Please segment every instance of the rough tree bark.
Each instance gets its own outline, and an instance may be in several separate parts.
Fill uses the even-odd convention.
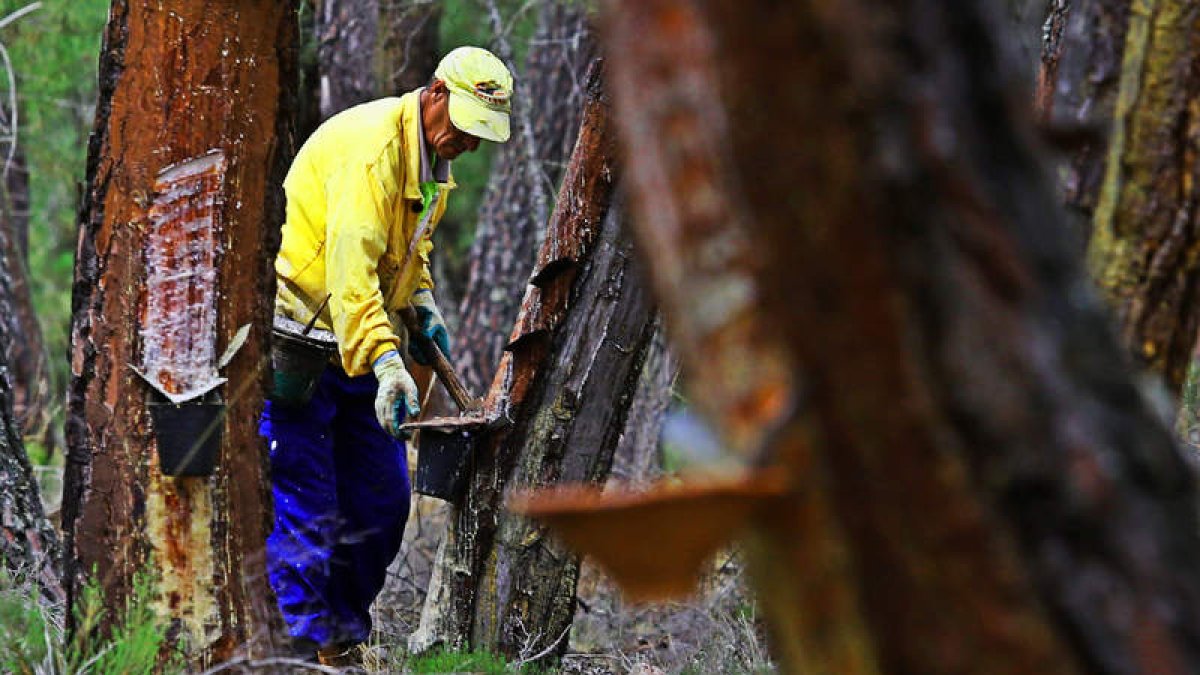
[[[1028,107],[999,52],[986,1],[864,0],[837,3],[728,0],[610,0],[605,32],[641,243],[674,243],[652,269],[673,325],[695,327],[699,320],[677,316],[716,278],[746,280],[747,292],[706,314],[719,324],[746,307],[764,317],[765,339],[784,343],[804,384],[799,415],[770,439],[765,456],[793,476],[793,491],[759,515],[752,562],[777,656],[784,672],[876,673],[1193,672],[1200,668],[1200,547],[1196,477],[1168,429],[1136,387],[1100,303],[1092,294],[1056,205],[1051,183],[1031,150]],[[744,206],[746,220],[713,223],[696,200],[697,190]],[[746,239],[752,257],[705,268],[712,242]],[[690,360],[703,332],[676,332]],[[694,82],[709,82],[710,106],[693,105]],[[791,74],[790,87],[762,97],[779,72]],[[726,411],[713,417],[725,428],[737,413]],[[670,276],[677,258],[686,273]],[[715,392],[693,388],[699,400]]]
[[[1073,225],[1085,239],[1089,238],[1108,151],[1131,5],[1130,0],[1051,0],[1045,28],[1035,105],[1039,119],[1051,134],[1058,134],[1066,155],[1060,169],[1060,187]]]
[[[1098,285],[1114,308],[1121,337],[1137,362],[1162,375],[1173,393],[1178,394],[1185,378],[1200,321],[1200,222],[1197,210],[1200,194],[1196,157],[1200,139],[1200,71],[1194,66],[1200,59],[1200,4],[1174,0],[1146,1],[1130,16],[1111,141],[1088,249],[1088,262]]]
[[[456,366],[469,389],[482,392],[490,383],[530,273],[545,218],[534,204],[552,204],[552,196],[578,132],[584,94],[582,85],[586,69],[595,51],[586,11],[579,3],[560,0],[547,0],[540,8],[537,30],[529,48],[520,94],[528,95],[528,100],[516,99],[514,116],[529,115],[538,159],[531,171],[525,127],[514,123],[512,139],[500,149],[494,164],[468,259],[467,281],[458,310],[459,324],[454,331]]]
[[[21,332],[26,326],[13,319],[24,312],[16,308],[22,301],[29,303],[28,290],[18,291],[17,286],[25,281],[23,270],[13,266],[25,264],[19,254],[18,229],[14,228],[13,194],[6,191],[4,228],[0,232],[4,255],[0,255],[0,315],[6,318],[0,322],[0,350],[9,355],[9,366],[0,378],[0,485],[5,486],[0,492],[0,563],[7,572],[27,575],[41,586],[47,597],[60,601],[65,598],[58,566],[61,552],[58,532],[46,517],[33,471],[24,448],[21,432],[14,409],[23,398],[16,382],[28,371],[17,372],[23,360],[13,361],[13,356],[22,353],[11,346],[26,338]]]
[[[319,5],[317,20],[320,110],[323,119],[354,105],[385,96],[396,96],[425,85],[433,74],[438,58],[438,29],[441,12],[441,0],[323,0]]]
[[[679,368],[678,359],[669,347],[660,319],[656,319],[654,335],[647,351],[645,363],[626,420],[625,427],[615,451],[610,481],[634,485],[645,484],[661,475],[660,437],[671,401],[673,387]]]
[[[283,213],[282,177],[291,156],[289,122],[296,83],[297,16],[294,3],[267,1],[115,1],[111,8],[100,61],[100,98],[88,156],[88,184],[82,209],[73,298],[72,368],[67,427],[69,452],[64,503],[68,580],[75,588],[94,571],[111,606],[124,601],[135,573],[151,569],[157,574],[159,611],[173,620],[174,630],[200,662],[229,657],[236,649],[255,655],[270,647],[278,615],[265,575],[264,542],[272,521],[266,450],[255,428],[269,374],[267,351],[273,293],[272,263]],[[229,382],[218,389],[227,405],[216,471],[211,477],[168,478],[159,473],[155,439],[147,413],[148,387],[129,366],[148,362],[152,342],[169,350],[184,344],[210,356],[226,349],[238,328],[250,324],[249,339],[223,372]],[[197,276],[175,280],[152,260],[164,250],[209,263]],[[197,167],[208,168],[196,179],[156,193],[156,184]],[[151,280],[164,289],[177,282],[192,284],[183,296],[144,293]],[[179,330],[160,334],[151,329],[151,320],[165,320]],[[165,303],[170,313],[141,316]],[[216,298],[203,307],[198,297]]]
[[[599,72],[595,69],[579,138],[519,318],[488,399],[490,414],[509,416],[512,426],[488,433],[478,450],[470,490],[454,515],[439,555],[418,631],[410,641],[410,649],[421,652],[436,644],[490,650],[516,657],[561,655],[573,614],[579,559],[533,524],[500,509],[506,491],[561,481],[604,481],[654,332],[653,307],[621,225],[620,208],[610,204],[615,172],[610,114],[600,93]]]
[[[29,280],[28,260],[29,196],[29,177],[23,154],[18,148],[4,178],[3,192],[0,196],[0,251],[7,271],[8,309],[1,317],[10,338],[6,343],[5,358],[12,389],[11,403],[16,424],[24,438],[36,438],[42,442],[53,440],[53,435],[46,433],[49,427],[51,392],[49,364],[40,326],[34,310]],[[0,144],[0,157],[7,157],[7,144]]]

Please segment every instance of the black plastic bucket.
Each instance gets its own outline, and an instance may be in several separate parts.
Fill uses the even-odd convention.
[[[330,358],[338,349],[329,331],[315,330],[303,335],[303,326],[297,322],[277,317],[272,332],[272,348],[271,352],[273,373],[272,402],[288,405],[301,405],[309,401]]]
[[[163,474],[169,476],[208,476],[213,473],[222,438],[226,406],[216,394],[178,404],[169,401],[155,393],[148,405],[156,438],[160,469]]]
[[[473,446],[472,434],[463,430],[445,431],[423,427],[420,431],[420,440],[414,489],[419,493],[444,500],[455,504],[465,491],[470,473],[470,462]]]

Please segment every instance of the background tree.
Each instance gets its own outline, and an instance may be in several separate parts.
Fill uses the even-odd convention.
[[[288,123],[296,80],[296,10],[294,4],[274,2],[148,2],[118,0],[112,5],[100,63],[101,96],[88,157],[88,187],[82,209],[73,301],[72,369],[67,436],[69,452],[64,503],[68,579],[75,590],[84,577],[94,572],[111,605],[126,599],[135,573],[151,564],[158,575],[159,612],[175,620],[175,632],[201,660],[227,658],[236,648],[259,654],[269,645],[277,614],[266,579],[263,545],[271,523],[265,449],[255,427],[267,378],[267,337],[273,308],[272,265],[282,213],[281,179],[291,155]],[[182,225],[197,223],[193,236],[218,242],[198,250],[221,255],[213,274],[216,288],[196,286],[218,297],[215,336],[224,349],[240,326],[251,324],[248,341],[226,370],[224,433],[215,474],[206,478],[167,478],[160,473],[147,413],[148,388],[131,369],[148,334],[137,292],[157,270],[143,263],[143,254],[172,242],[160,241],[153,217]],[[154,193],[164,168],[186,160],[208,161],[219,157],[211,202],[191,201],[191,193]],[[189,317],[207,310],[186,297],[177,300],[183,336],[214,329]],[[197,209],[160,212],[176,198]]]
[[[528,520],[500,510],[507,491],[561,481],[604,481],[655,329],[652,304],[621,228],[620,209],[610,203],[617,171],[612,159],[614,138],[596,67],[589,85],[589,97],[581,130],[513,336],[487,401],[488,414],[513,419],[512,426],[487,431],[476,452],[470,487],[453,517],[437,561],[418,631],[410,638],[410,649],[421,652],[435,645],[491,651],[524,658],[562,655],[574,612],[579,560]]]
[[[101,35],[109,8],[109,0],[74,0],[70,3],[42,2],[35,10],[0,28],[0,35],[12,61],[19,104],[19,147],[28,171],[30,228],[27,248],[28,287],[44,339],[42,350],[49,358],[50,394],[49,411],[53,420],[44,436],[25,438],[31,457],[38,461],[61,446],[64,403],[69,367],[67,359],[73,262],[86,140],[94,116],[97,87],[96,67]],[[35,4],[27,0],[0,0],[0,16],[10,16]]]
[[[427,84],[440,57],[438,31],[442,7],[441,0],[324,0],[317,5],[316,24],[320,111],[322,120],[354,105],[385,96],[397,96]]]
[[[1173,392],[1178,393],[1187,372],[1200,320],[1200,260],[1192,253],[1200,242],[1200,216],[1196,216],[1198,171],[1193,160],[1200,132],[1194,111],[1200,101],[1200,74],[1193,68],[1200,57],[1200,37],[1195,29],[1200,9],[1190,3],[1158,2],[1150,13],[1134,12],[1130,17],[1110,145],[1088,250],[1089,265],[1104,294],[1113,305],[1123,341],[1136,360],[1162,375]]]
[[[613,0],[605,32],[641,242],[659,245],[653,273],[674,326],[694,327],[676,312],[699,300],[714,279],[749,281],[747,291],[710,310],[707,319],[719,324],[744,307],[769,318],[763,338],[786,345],[805,393],[797,413],[756,455],[778,464],[792,477],[793,490],[757,516],[752,558],[781,666],[787,672],[1191,672],[1200,663],[1200,542],[1195,475],[1169,430],[1136,388],[1100,305],[1090,292],[1049,183],[1032,150],[1027,104],[998,45],[989,3],[864,0],[838,4],[687,0]],[[741,238],[754,255],[705,268],[704,244]],[[744,206],[746,221],[714,221],[697,191]],[[760,94],[778,71],[792,73],[792,86],[770,97]],[[748,449],[728,427],[735,410],[715,416],[733,446]],[[708,82],[711,106],[696,106],[687,93]],[[702,333],[678,332],[689,359]],[[888,18],[848,23],[846,16]]]
[[[1041,123],[1052,135],[1060,134],[1065,157],[1060,163],[1060,186],[1071,222],[1085,240],[1090,235],[1108,150],[1131,6],[1130,0],[1052,0],[1048,6],[1035,99],[1036,112]]]
[[[0,484],[6,486],[0,492],[0,562],[5,572],[27,575],[38,583],[48,597],[60,601],[65,598],[58,564],[61,552],[59,534],[46,517],[34,473],[25,451],[20,429],[13,412],[13,405],[16,395],[11,385],[12,372],[5,372],[0,378]],[[11,317],[18,313],[11,302],[17,295],[13,289],[13,280],[23,277],[9,268],[15,258],[0,255],[0,316]],[[6,353],[12,353],[8,346],[15,340],[12,331],[14,322],[0,321],[0,348]],[[2,232],[6,252],[16,248],[9,241],[11,230]]]
[[[585,70],[595,54],[594,41],[583,4],[566,0],[545,0],[539,4],[536,32],[531,39],[523,71],[518,74],[512,139],[498,149],[479,214],[476,230],[460,279],[466,278],[465,288],[448,283],[451,297],[461,297],[457,313],[459,321],[453,336],[458,371],[470,391],[483,391],[489,386],[532,269],[537,248],[566,160],[574,145],[583,107]],[[493,29],[498,32],[505,28],[494,18]],[[511,46],[507,58],[511,61]]]
[[[14,420],[23,437],[35,438],[48,448],[53,449],[55,434],[51,432],[51,388],[49,364],[40,326],[35,313],[29,279],[29,226],[30,206],[29,175],[24,153],[16,148],[11,156],[0,192],[0,250],[7,273],[8,311],[3,316],[9,338],[5,351],[5,359],[12,387],[12,403]],[[0,156],[9,156],[5,149],[8,144],[0,142]]]

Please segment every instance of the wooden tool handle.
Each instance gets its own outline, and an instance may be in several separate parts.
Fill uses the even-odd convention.
[[[480,402],[464,387],[449,361],[434,341],[423,333],[416,311],[411,307],[405,307],[399,310],[400,315],[408,331],[410,340],[414,340],[426,353],[432,355],[432,367],[449,394],[461,411],[465,412],[480,408]]]

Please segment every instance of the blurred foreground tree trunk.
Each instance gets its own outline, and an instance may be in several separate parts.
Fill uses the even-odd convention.
[[[792,491],[759,512],[751,553],[759,595],[781,669],[793,673],[1188,673],[1200,670],[1200,543],[1196,476],[1169,430],[1140,393],[1100,301],[1092,294],[1045,171],[1033,150],[1028,103],[998,45],[991,3],[869,0],[836,3],[727,0],[609,0],[605,34],[640,242],[656,256],[655,284],[690,370],[721,368],[721,359],[705,361],[703,329],[748,315],[758,340],[783,345],[795,364],[797,412],[759,450],[736,431],[737,409],[707,407],[733,447],[777,465],[793,479]],[[719,287],[738,289],[715,304],[706,291]],[[713,218],[734,203],[741,217]],[[696,388],[698,403],[722,393]],[[789,88],[775,87],[780,72],[789,73]]]
[[[456,364],[467,388],[481,392],[490,384],[534,263],[540,233],[545,226],[552,198],[576,138],[583,106],[585,70],[595,54],[594,41],[584,6],[568,0],[544,0],[539,11],[538,27],[530,45],[523,74],[519,74],[511,140],[499,148],[492,168],[475,235],[461,276],[467,279],[457,311],[459,322],[453,331]],[[522,116],[529,117],[529,126],[520,123]]]
[[[487,431],[477,453],[470,488],[454,515],[436,563],[419,629],[410,640],[410,649],[420,652],[437,645],[499,652],[514,658],[557,657],[565,650],[574,609],[580,559],[529,521],[501,509],[508,491],[564,481],[602,483],[607,475],[655,329],[654,310],[612,194],[616,173],[611,115],[601,94],[598,66],[591,82],[581,130],[515,329],[486,404],[490,415],[511,418],[511,426]]]
[[[102,586],[108,606],[119,606],[129,595],[135,574],[152,571],[157,579],[157,611],[173,621],[172,634],[200,665],[240,652],[259,656],[270,648],[278,621],[276,605],[266,579],[264,545],[273,514],[267,477],[267,454],[256,425],[268,379],[267,351],[274,290],[272,267],[283,212],[282,177],[291,155],[289,126],[297,79],[297,20],[295,3],[267,1],[116,0],[111,8],[100,61],[101,93],[89,149],[86,192],[81,214],[73,300],[72,369],[67,426],[69,452],[64,503],[67,577],[74,593],[92,573]],[[215,473],[206,477],[165,477],[161,472],[155,432],[148,414],[148,400],[159,396],[130,367],[138,364],[161,391],[170,391],[205,365],[215,377],[216,354],[228,348],[239,328],[249,325],[249,338],[223,372],[228,384],[210,378],[226,407]],[[156,374],[145,369],[167,355],[180,370]],[[181,270],[162,265],[161,258],[189,266]]]
[[[441,0],[321,0],[316,23],[320,111],[322,120],[355,105],[386,96],[397,96],[425,85],[431,77],[438,61],[438,30],[442,9]]]

